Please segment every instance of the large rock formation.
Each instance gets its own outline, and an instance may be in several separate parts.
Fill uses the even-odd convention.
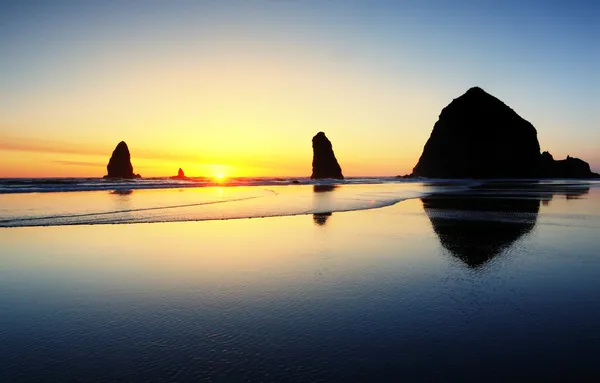
[[[123,141],[121,141],[114,150],[107,166],[107,170],[108,174],[103,178],[137,178],[142,177],[138,174],[133,174],[133,167],[130,158],[130,153],[127,144]]]
[[[599,176],[590,171],[588,164],[581,160],[568,157],[564,161],[554,161],[549,153],[541,154],[536,130],[533,125],[519,116],[516,112],[499,100],[478,87],[470,89],[443,109],[419,160],[413,171],[412,176],[435,178],[536,178],[540,177],[561,178],[587,178]]]
[[[340,179],[344,179],[341,168],[337,161],[332,148],[332,144],[322,131],[313,136],[312,143],[313,150],[312,173],[311,178],[314,179],[331,178]]]

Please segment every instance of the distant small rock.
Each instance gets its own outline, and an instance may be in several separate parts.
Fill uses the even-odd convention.
[[[174,179],[186,179],[189,177],[185,176],[184,171],[180,168],[179,168],[177,176],[173,176],[169,178]]]
[[[332,148],[332,144],[322,131],[313,136],[312,143],[313,151],[312,172],[311,179],[321,179],[325,178],[344,179],[341,168],[336,158]]]
[[[140,174],[135,174],[133,171],[133,167],[131,163],[130,154],[127,144],[122,140],[116,147],[113,152],[107,166],[107,170],[108,174],[103,178],[141,178]]]

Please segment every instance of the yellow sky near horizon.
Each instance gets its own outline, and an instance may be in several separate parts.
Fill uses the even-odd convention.
[[[430,132],[440,107],[413,84],[413,91],[390,84],[371,72],[358,72],[352,66],[338,67],[311,55],[296,53],[293,59],[283,60],[280,55],[248,53],[241,48],[204,58],[182,62],[131,62],[124,66],[113,68],[112,76],[89,78],[88,73],[71,74],[67,87],[57,83],[35,92],[35,97],[23,101],[9,100],[0,120],[0,177],[19,177],[104,176],[110,154],[120,140],[127,141],[135,170],[144,176],[166,176],[175,174],[180,166],[189,176],[213,176],[216,168],[230,176],[310,176],[312,156],[311,139],[318,131],[324,131],[330,139],[344,173],[349,176],[372,176],[405,174],[411,171]]]

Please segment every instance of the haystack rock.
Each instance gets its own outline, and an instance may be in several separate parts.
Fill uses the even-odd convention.
[[[169,178],[174,179],[186,179],[189,178],[185,176],[184,171],[180,168],[179,168],[177,176],[173,176]]]
[[[478,87],[474,87],[456,99],[443,109],[419,160],[411,176],[435,178],[537,178],[541,177],[556,178],[589,178],[599,176],[590,171],[588,164],[581,160],[569,157],[562,161],[554,161],[549,153],[540,154],[540,147],[537,137],[537,132],[533,125],[519,116],[516,112],[501,101]]]
[[[312,172],[311,179],[333,178],[336,179],[344,179],[341,168],[337,161],[332,148],[332,144],[322,131],[313,136],[312,143],[313,151]]]
[[[114,150],[107,166],[108,174],[103,178],[137,178],[142,177],[138,174],[133,174],[133,167],[130,158],[130,153],[127,144],[123,141],[121,141]]]

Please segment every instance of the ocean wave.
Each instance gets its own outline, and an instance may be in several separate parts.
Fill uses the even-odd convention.
[[[83,178],[10,178],[0,179],[0,194],[26,193],[67,192],[80,191],[113,190],[167,189],[172,188],[191,188],[221,186],[267,186],[290,185],[339,184],[369,184],[418,182],[418,179],[407,180],[394,177],[353,177],[342,180],[313,180],[306,178],[257,177],[253,178],[247,177],[232,178],[222,181],[218,181],[212,178],[198,177],[183,179],[172,179],[167,177],[159,178],[125,179]]]

